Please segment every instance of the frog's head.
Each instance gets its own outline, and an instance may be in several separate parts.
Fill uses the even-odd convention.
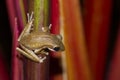
[[[65,49],[63,44],[62,41],[62,36],[57,34],[54,34],[50,33],[50,30],[52,25],[50,23],[49,27],[42,27],[43,35],[41,38],[42,41],[40,41],[45,43],[43,44],[48,48],[46,48],[43,50],[49,51],[53,51],[57,52],[60,51],[64,51],[64,49]],[[42,39],[43,39],[44,40],[42,40]]]
[[[61,35],[57,35],[53,34],[51,35],[52,37],[53,42],[52,47],[49,48],[50,50],[58,52],[56,51],[64,51],[64,49],[65,49],[63,44],[62,41],[62,36]]]
[[[49,34],[48,36],[47,34],[43,36],[45,37],[41,39],[43,39],[42,42],[44,42],[44,46],[43,50],[47,52],[51,51],[55,52],[64,51],[65,49],[65,48],[62,42],[62,38],[61,35]]]

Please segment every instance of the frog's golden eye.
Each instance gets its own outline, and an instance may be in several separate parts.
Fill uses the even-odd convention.
[[[62,40],[62,36],[61,35],[57,35],[57,38],[61,40]]]

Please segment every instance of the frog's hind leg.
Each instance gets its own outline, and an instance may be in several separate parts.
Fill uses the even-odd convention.
[[[39,62],[38,58],[37,60],[35,59],[34,58],[34,57],[30,55],[23,50],[18,47],[15,49],[23,55],[30,59],[34,60],[35,61]]]
[[[43,57],[38,57],[33,51],[28,49],[22,45],[21,46],[20,44],[21,48],[23,48],[23,50],[20,50],[20,48],[17,48],[17,49],[19,52],[22,51],[21,53],[22,54],[34,61],[37,62],[38,62],[42,63],[44,59],[45,61],[46,57],[41,58]],[[24,49],[26,51],[23,52]]]
[[[28,22],[20,35],[18,39],[19,42],[23,36],[24,37],[26,35],[30,34],[31,28],[33,25],[33,21],[34,21],[33,17],[33,13],[32,11],[31,15],[27,14],[28,18]]]

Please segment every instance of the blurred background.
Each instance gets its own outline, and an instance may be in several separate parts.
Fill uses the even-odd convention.
[[[49,75],[44,75],[51,78],[45,80],[100,80],[120,80],[119,73],[120,75],[120,0],[69,0],[63,1],[65,0],[48,0],[48,3],[49,7],[44,7],[48,9],[49,9],[49,19],[48,23],[52,23],[53,26],[51,32],[54,33],[58,33],[62,34],[65,47],[66,50],[64,52],[56,54],[52,54],[48,61],[50,63],[43,65],[43,66],[47,65],[48,70],[49,71],[45,70]],[[18,57],[16,62],[15,56],[13,57],[16,52],[15,51],[15,47],[17,44],[16,40],[23,27],[22,24],[26,23],[23,21],[24,17],[23,12],[25,15],[28,11],[28,4],[29,0],[1,0],[0,3],[0,27],[1,25],[0,34],[0,80],[33,80],[31,79],[27,78],[20,78],[20,76],[25,74],[21,74],[25,72],[23,71],[20,72],[20,70],[25,70],[20,67],[18,67],[18,63],[23,66],[26,62],[19,61]],[[14,18],[18,16],[18,23],[17,30],[15,27]],[[35,80],[43,80],[45,79],[33,79]],[[18,73],[16,78],[12,78],[17,75],[15,74]],[[17,66],[16,66],[15,65],[17,61]],[[15,68],[12,67],[14,66],[16,67]]]

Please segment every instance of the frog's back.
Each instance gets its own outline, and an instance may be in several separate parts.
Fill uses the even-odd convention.
[[[52,42],[52,36],[48,35],[48,33],[42,33],[38,32],[40,33],[37,32],[36,33],[32,33],[22,38],[20,42],[21,42],[21,44],[28,48],[33,49],[39,48],[48,43],[49,44],[48,42]]]

